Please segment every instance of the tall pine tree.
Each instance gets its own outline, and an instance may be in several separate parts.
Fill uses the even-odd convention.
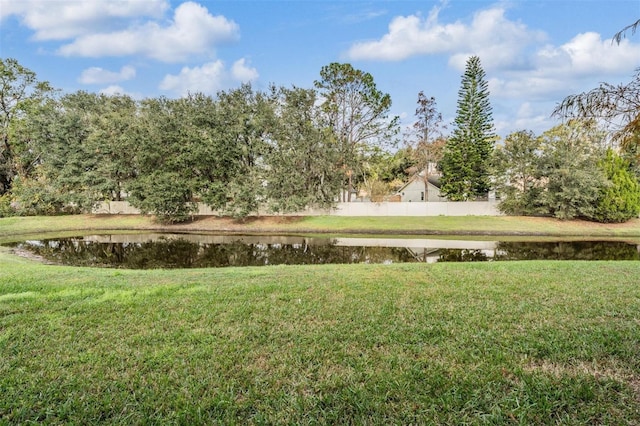
[[[490,158],[496,136],[494,132],[491,107],[489,101],[488,85],[485,79],[485,73],[477,56],[472,56],[467,60],[465,72],[462,78],[453,133],[445,145],[443,158],[439,165],[442,174],[441,183],[441,192],[452,201],[463,201],[486,195],[490,188]]]

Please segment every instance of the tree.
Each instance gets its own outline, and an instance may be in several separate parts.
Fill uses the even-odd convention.
[[[407,146],[392,152],[379,148],[375,148],[368,157],[365,166],[365,184],[370,187],[374,186],[380,190],[385,184],[387,188],[387,192],[381,195],[388,195],[389,191],[394,191],[402,187],[409,177],[411,172],[415,172],[415,156],[411,147]],[[369,193],[376,192],[368,190]]]
[[[624,37],[627,31],[631,31],[631,34],[635,34],[636,30],[640,27],[640,19],[635,22],[634,23],[627,26],[613,36],[612,41],[618,44],[620,44],[620,43]]]
[[[269,147],[267,142],[275,128],[275,121],[273,100],[262,92],[254,91],[248,83],[237,89],[218,93],[215,114],[209,119],[207,143],[205,147],[211,155],[204,157],[210,161],[204,165],[201,157],[198,162],[202,170],[207,170],[206,179],[201,182],[199,193],[206,204],[222,213],[241,218],[258,211],[260,205],[264,202],[267,166],[265,160]]]
[[[12,191],[22,213],[52,213],[60,211],[89,211],[99,200],[110,199],[112,186],[107,171],[112,160],[104,154],[110,142],[96,136],[97,130],[96,124],[104,112],[103,105],[105,98],[98,95],[85,92],[77,92],[63,96],[59,101],[49,103],[47,108],[39,108],[37,112],[30,114],[22,120],[21,134],[29,139],[29,152],[36,156],[35,166],[29,171],[22,169],[16,177]]]
[[[484,71],[477,56],[472,56],[467,60],[465,72],[462,78],[453,133],[445,145],[442,161],[439,166],[442,173],[441,184],[441,192],[452,201],[466,200],[485,195],[490,188],[490,157],[496,137],[494,130],[488,89]]]
[[[566,97],[555,109],[553,114],[560,117],[569,119],[574,118],[593,119],[600,120],[608,124],[613,130],[613,140],[620,143],[621,147],[628,153],[633,153],[635,162],[640,162],[638,147],[640,143],[640,67],[635,73],[631,82],[626,84],[614,85],[607,83],[601,83],[599,87],[587,92]]]
[[[417,119],[407,134],[407,142],[412,148],[414,165],[411,171],[413,174],[417,174],[424,184],[426,195],[428,192],[428,179],[436,172],[437,165],[442,159],[445,140],[442,136],[442,129],[444,129],[442,115],[437,109],[436,101],[434,97],[428,97],[421,91],[418,95],[417,107],[415,113]]]
[[[527,215],[544,213],[544,208],[540,206],[540,196],[544,188],[545,181],[541,175],[541,140],[531,132],[522,130],[511,134],[507,136],[503,146],[498,146],[493,153],[493,174],[495,178],[496,191],[501,195],[501,201],[498,208],[505,213],[516,215]]]
[[[544,133],[541,137],[542,156],[541,154],[541,174],[546,182],[545,189],[541,195],[540,200],[549,215],[562,219],[584,218],[589,219],[594,218],[597,202],[604,188],[608,185],[606,176],[598,164],[603,155],[605,133],[597,127],[595,121],[571,120]]]
[[[607,149],[605,158],[599,161],[598,165],[604,172],[609,184],[601,189],[600,196],[598,200],[593,218],[600,222],[624,222],[632,218],[637,218],[640,211],[640,185],[635,175],[630,171],[629,163],[611,149]]]
[[[96,171],[104,178],[99,190],[102,200],[109,200],[122,201],[127,185],[137,174],[134,160],[137,156],[140,137],[138,133],[140,128],[138,121],[138,103],[127,95],[108,95],[101,94],[96,96],[95,111],[91,118],[91,132],[88,137],[88,142],[93,151],[91,155],[100,159],[96,166]]]
[[[147,99],[141,102],[139,116],[139,151],[135,158],[136,177],[126,187],[129,194],[129,202],[144,213],[154,213],[162,222],[179,222],[188,220],[196,209],[194,195],[198,189],[193,152],[194,145],[199,137],[197,129],[193,125],[193,97],[172,100],[163,97],[156,99]]]
[[[270,210],[278,212],[292,212],[299,211],[307,207],[325,208],[333,206],[339,193],[342,179],[338,168],[339,158],[339,151],[330,129],[323,129],[318,122],[319,115],[316,105],[316,91],[297,88],[274,90],[277,107],[277,121],[267,156],[266,197]]]
[[[0,59],[0,195],[10,191],[13,180],[20,170],[15,160],[20,153],[28,151],[29,139],[23,139],[16,132],[15,126],[28,114],[50,98],[54,92],[47,81],[38,81],[35,72],[19,64],[17,60],[11,58],[4,60]]]
[[[351,195],[354,185],[354,175],[362,175],[363,156],[371,145],[380,145],[392,138],[397,132],[398,117],[389,119],[389,113],[391,106],[391,97],[377,89],[371,74],[355,69],[349,64],[332,63],[321,68],[320,75],[321,79],[315,82],[315,87],[320,90],[320,94],[323,101],[321,107],[325,117],[326,125],[331,128],[340,150],[339,166],[343,172],[343,201],[351,201]]]
[[[618,142],[636,166],[640,167],[640,68],[638,68],[629,83],[625,84],[614,85],[607,83],[601,83],[599,87],[580,94],[567,96],[553,111],[553,115],[567,119],[576,118],[601,120],[608,124],[613,130],[613,141]],[[627,26],[613,36],[612,42],[620,44],[627,30],[634,34],[640,25],[640,19],[634,23]]]
[[[508,214],[547,215],[563,219],[579,218],[601,222],[621,222],[637,216],[640,210],[640,187],[627,162],[610,148],[605,151],[606,133],[592,120],[572,120],[553,128],[536,138],[532,132],[522,131],[507,136],[504,146],[495,149],[493,161],[497,189],[503,197],[499,208]]]

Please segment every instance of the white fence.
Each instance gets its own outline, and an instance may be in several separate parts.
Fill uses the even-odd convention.
[[[288,215],[293,216],[329,215],[338,216],[470,216],[498,216],[503,214],[497,209],[498,201],[477,201],[475,202],[383,202],[379,203],[367,202],[338,203],[335,209],[329,210],[311,209]],[[102,203],[92,211],[97,214],[140,214],[139,210],[133,207],[127,201],[112,201]],[[217,215],[219,213],[200,203],[197,215]],[[265,212],[260,215],[270,215]]]

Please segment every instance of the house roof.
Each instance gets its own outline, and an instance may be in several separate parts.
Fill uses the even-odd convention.
[[[397,192],[398,193],[402,192],[407,186],[418,179],[422,180],[424,175],[424,172],[419,172],[421,173],[414,174]],[[440,188],[440,176],[438,175],[429,175],[427,178],[427,182],[434,186],[438,188]]]

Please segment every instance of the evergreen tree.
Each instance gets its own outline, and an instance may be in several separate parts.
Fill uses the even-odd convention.
[[[445,145],[443,158],[439,166],[442,173],[441,184],[441,192],[451,200],[456,201],[466,200],[485,195],[490,188],[490,159],[495,138],[489,95],[484,71],[481,66],[480,60],[477,56],[473,56],[467,60],[465,72],[462,79],[453,133]]]
[[[608,149],[605,158],[599,162],[599,166],[605,173],[609,183],[601,189],[600,197],[597,202],[594,217],[590,218],[600,222],[624,222],[630,219],[638,217],[640,210],[640,185],[634,174],[630,171],[629,163],[611,149]]]

